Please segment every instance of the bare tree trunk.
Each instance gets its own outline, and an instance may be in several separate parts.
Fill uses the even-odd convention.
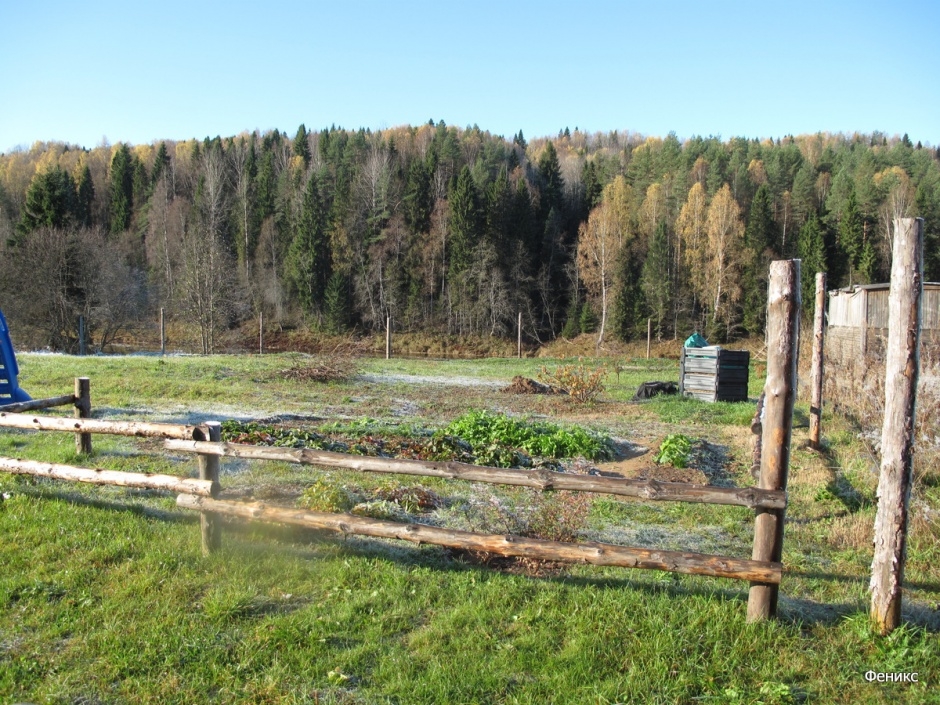
[[[923,219],[904,218],[896,221],[889,304],[889,324],[887,350],[885,411],[882,435],[882,459],[878,492],[879,501],[874,530],[874,553],[870,588],[872,593],[871,618],[882,635],[889,633],[900,625],[909,500],[912,482],[914,420],[919,363],[923,261]]]
[[[767,375],[764,392],[765,398],[760,477],[759,485],[761,489],[786,490],[792,428],[792,416],[796,390],[796,366],[798,354],[798,332],[801,303],[800,294],[800,260],[782,260],[771,262],[768,296],[767,348]],[[781,561],[785,509],[759,509],[756,513],[752,559],[760,561]],[[778,585],[755,583],[750,587],[747,614],[748,621],[753,622],[776,616]]]
[[[826,280],[826,274],[821,272],[816,274],[816,292],[814,318],[814,330],[811,385],[812,391],[810,414],[810,422],[809,443],[811,448],[819,450],[820,446],[823,381],[825,310]]]

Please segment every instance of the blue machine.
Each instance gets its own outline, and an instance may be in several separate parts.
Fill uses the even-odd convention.
[[[7,404],[23,402],[31,400],[30,396],[18,386],[17,378],[18,374],[18,368],[6,320],[0,310],[0,406]]]

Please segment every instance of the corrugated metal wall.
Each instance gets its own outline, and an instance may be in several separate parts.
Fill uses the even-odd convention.
[[[857,289],[853,291],[836,291],[830,293],[828,308],[828,326],[861,328],[863,327],[888,329],[888,315],[889,289],[885,287],[876,289]],[[940,329],[940,284],[925,284],[922,306],[923,314],[923,330]]]
[[[840,291],[832,292],[829,297],[828,318],[828,326],[853,327],[862,327],[866,319],[866,308],[867,290],[858,289],[852,292]]]

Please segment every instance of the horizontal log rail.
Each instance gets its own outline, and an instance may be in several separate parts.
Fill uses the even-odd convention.
[[[34,461],[19,460],[0,457],[0,471],[17,474],[29,475],[99,485],[113,485],[135,488],[160,490],[204,497],[216,497],[219,490],[218,484],[211,481],[148,473],[136,473],[84,468]]]
[[[347,468],[362,472],[392,473],[531,487],[542,490],[565,490],[612,494],[649,500],[676,501],[741,506],[752,508],[785,508],[786,492],[759,489],[754,487],[730,488],[642,479],[628,479],[563,473],[544,470],[512,469],[478,466],[456,462],[440,462],[360,456],[304,448],[298,449],[228,443],[169,440],[164,442],[165,449],[245,459],[276,460],[300,464]]]
[[[38,399],[22,402],[8,404],[0,406],[0,412],[17,413],[63,406],[73,405],[77,399],[73,394],[63,396],[43,399]]]
[[[181,495],[177,499],[177,505],[182,508],[241,518],[330,530],[342,533],[403,540],[485,552],[500,555],[601,565],[660,570],[679,573],[738,579],[775,585],[781,582],[782,564],[695,553],[643,549],[596,542],[570,543],[506,535],[489,535],[417,524],[409,524],[343,514],[335,514],[294,509],[263,504],[220,500]]]
[[[171,439],[206,440],[209,432],[202,426],[143,422],[116,421],[28,415],[7,412],[0,410],[0,427],[39,430],[65,431],[79,433],[92,433],[140,437],[151,437]]]

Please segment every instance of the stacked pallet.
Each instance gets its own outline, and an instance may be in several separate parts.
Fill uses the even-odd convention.
[[[749,351],[725,350],[718,346],[699,348],[683,348],[680,364],[680,394],[711,402],[718,401],[744,401],[748,400]]]

